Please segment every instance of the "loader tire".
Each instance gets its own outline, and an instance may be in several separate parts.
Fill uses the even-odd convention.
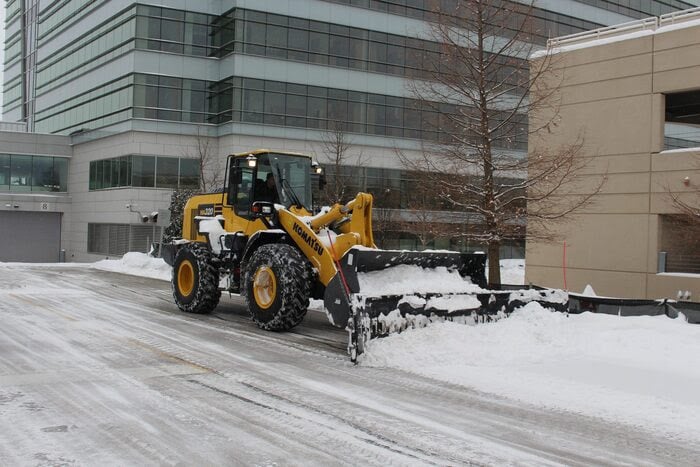
[[[177,253],[174,260],[172,282],[174,299],[181,311],[192,313],[208,313],[215,309],[218,304],[221,293],[219,289],[219,271],[213,263],[210,250],[205,245],[193,244],[185,244]]]
[[[302,321],[308,308],[313,278],[311,266],[308,261],[298,249],[286,244],[268,244],[260,247],[254,252],[245,266],[242,291],[252,318],[260,328],[272,331],[282,331],[291,329]]]

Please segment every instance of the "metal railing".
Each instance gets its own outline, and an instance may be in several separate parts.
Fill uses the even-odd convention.
[[[665,14],[660,16],[658,19],[659,26],[666,26],[672,24],[676,24],[700,18],[700,6],[695,8],[689,9]]]
[[[682,23],[700,18],[700,7],[690,9],[666,14],[659,17],[651,17],[610,26],[549,39],[547,42],[547,48],[556,48],[569,45],[613,37],[634,32],[647,31],[656,31],[659,27]]]

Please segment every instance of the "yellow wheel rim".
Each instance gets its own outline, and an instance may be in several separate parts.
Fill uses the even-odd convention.
[[[183,296],[189,296],[192,292],[194,288],[194,268],[192,264],[189,260],[184,260],[180,265],[178,271],[178,285],[180,292]]]
[[[273,271],[268,266],[261,266],[256,270],[253,281],[253,292],[255,300],[258,306],[263,309],[266,309],[270,307],[274,301],[276,296],[276,279]]]

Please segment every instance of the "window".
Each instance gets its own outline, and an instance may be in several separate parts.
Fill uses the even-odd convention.
[[[0,190],[19,191],[40,191],[63,192],[67,191],[67,181],[68,159],[46,156],[0,154]]]
[[[177,158],[165,157],[157,157],[156,172],[156,187],[161,188],[177,188],[178,184],[179,161]]]
[[[264,119],[264,123],[269,124],[284,125],[285,101],[285,95],[281,93],[271,92],[265,92],[264,101],[264,110],[265,114]]]
[[[659,264],[659,272],[700,273],[700,224],[685,215],[659,215],[659,245],[660,251],[665,253],[665,264]]]
[[[199,188],[199,159],[188,159],[184,158],[180,160],[180,171],[179,186],[182,188]]]
[[[307,52],[309,49],[309,32],[301,29],[289,29],[288,44],[290,49],[288,53],[288,58],[292,60],[307,61],[309,56]],[[291,21],[294,18],[290,18]]]
[[[89,189],[94,190],[123,187],[168,188],[186,187],[195,188],[199,186],[199,159],[159,156],[128,155],[120,157],[90,162],[89,179]],[[66,169],[61,159],[55,159],[53,167],[54,179],[64,186]]]
[[[32,183],[34,191],[55,191],[56,182],[54,177],[53,160],[52,158],[41,158],[37,157],[33,158],[32,171]]]
[[[337,121],[343,130],[353,133],[363,133],[396,137],[436,140],[442,135],[438,113],[429,108],[422,110],[419,102],[409,98],[293,84],[271,81],[235,78],[229,78],[219,83],[234,83],[233,95],[242,97],[233,97],[233,114],[237,121],[248,123],[260,123],[322,129],[334,127]],[[523,139],[508,143],[508,149],[526,149],[527,141]],[[444,106],[447,112],[455,113],[463,110],[456,106]],[[504,147],[505,141],[500,140],[495,143],[499,147]],[[523,127],[528,124],[524,120]],[[240,114],[240,121],[236,118]]]
[[[696,90],[686,92],[670,94],[666,95],[665,111],[664,142],[664,149],[675,149],[693,147],[700,147],[700,90]]]
[[[219,83],[214,83],[201,80],[185,79],[163,76],[136,74],[133,79],[135,84],[133,93],[134,107],[134,117],[177,121],[202,122],[215,120],[215,115],[211,113],[216,111],[218,106],[227,104],[218,98],[219,93],[225,92],[227,88],[219,86]]]
[[[155,157],[151,156],[133,156],[132,161],[132,186],[137,187],[155,187]]]
[[[13,191],[31,191],[32,156],[26,156],[14,155],[11,157],[10,188]]]
[[[165,120],[180,120],[180,112],[177,110],[182,109],[182,80],[179,78],[166,77],[160,76],[160,85],[158,89],[158,107],[157,118]],[[166,109],[177,109],[175,110],[164,110]]]
[[[234,206],[237,215],[242,216],[249,216],[252,197],[251,194],[254,186],[253,169],[241,165],[243,160],[236,160],[239,167],[238,171],[233,171],[230,175],[239,174],[240,178],[229,185],[234,189],[229,196],[233,195],[236,199],[229,199],[229,203]]]
[[[0,154],[0,190],[9,190],[10,182],[10,156],[8,155]]]

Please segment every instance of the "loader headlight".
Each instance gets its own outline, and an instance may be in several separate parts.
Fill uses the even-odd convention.
[[[252,168],[256,167],[257,162],[257,158],[253,154],[249,154],[246,158],[246,160],[248,164],[248,166]]]

